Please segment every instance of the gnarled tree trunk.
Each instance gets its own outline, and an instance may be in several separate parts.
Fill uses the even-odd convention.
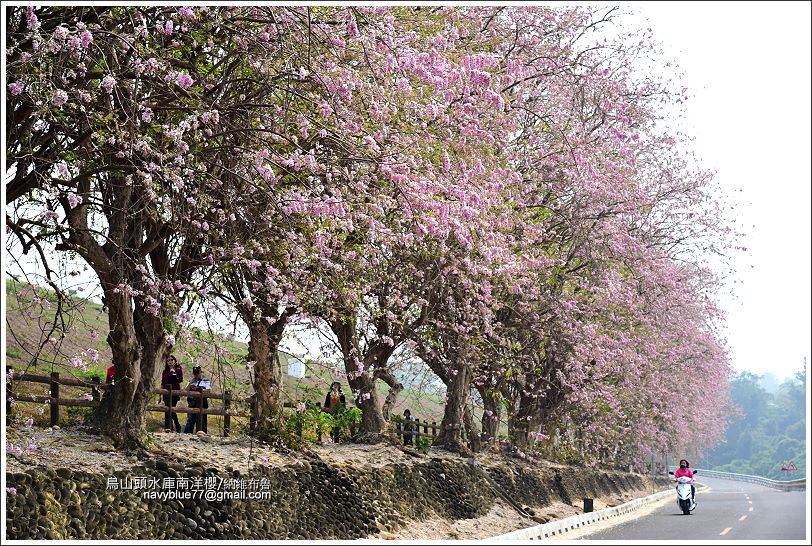
[[[499,401],[499,393],[493,389],[477,386],[477,389],[482,399],[484,409],[481,421],[482,431],[481,437],[482,443],[488,446],[493,444],[497,439],[501,413],[501,407]]]
[[[275,312],[267,305],[258,306],[265,312],[255,314],[252,308],[239,304],[237,308],[249,331],[248,361],[253,361],[253,388],[256,395],[256,401],[253,417],[256,423],[254,433],[257,437],[270,441],[277,435],[283,425],[281,421],[283,403],[281,395],[284,389],[283,374],[277,355],[284,330],[290,318],[295,312],[295,308],[288,308],[271,322],[267,319]]]
[[[394,349],[387,345],[377,344],[370,347],[364,356],[360,354],[355,323],[353,319],[333,320],[330,325],[338,340],[342,353],[349,384],[356,398],[356,404],[362,410],[361,433],[355,440],[361,443],[376,443],[395,440],[387,417],[390,410],[403,387],[385,367]],[[380,401],[376,386],[376,379],[383,379],[389,386],[389,392],[383,405]],[[358,364],[362,362],[363,370]]]
[[[464,421],[464,415],[467,409],[466,405],[470,392],[471,381],[473,376],[471,367],[459,361],[446,376],[447,382],[447,389],[446,404],[439,434],[432,444],[433,446],[440,447],[466,455],[470,455],[468,448],[461,440],[461,432]]]
[[[475,454],[482,450],[480,434],[470,408],[467,402],[464,406],[463,420],[468,439],[468,446]]]
[[[157,373],[167,354],[169,348],[160,318],[146,312],[131,300],[130,296],[106,287],[105,300],[107,304],[110,329],[107,340],[112,352],[115,370],[114,381],[110,393],[94,411],[90,420],[91,426],[101,433],[111,438],[118,449],[136,450],[144,447],[141,438],[145,425],[146,408],[152,398],[152,391],[156,386]]]

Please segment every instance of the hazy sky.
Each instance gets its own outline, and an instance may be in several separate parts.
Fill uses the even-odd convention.
[[[738,299],[722,302],[729,314],[727,333],[734,369],[789,377],[803,368],[803,357],[810,358],[810,287],[812,280],[810,273],[810,184],[810,101],[810,46],[810,2],[631,2],[627,5],[647,17],[656,37],[662,41],[668,55],[676,59],[685,73],[683,82],[695,96],[687,105],[690,125],[687,129],[696,137],[695,147],[704,167],[716,171],[718,182],[740,203],[735,214],[747,235],[742,244],[748,249],[736,259],[739,283],[733,285]]]

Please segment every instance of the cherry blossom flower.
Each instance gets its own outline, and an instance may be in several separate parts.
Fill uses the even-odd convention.
[[[174,80],[176,84],[183,89],[187,89],[193,85],[194,81],[190,75],[183,73],[179,73]]]
[[[17,81],[12,83],[8,85],[9,92],[13,95],[18,95],[22,93],[26,85],[21,81]]]
[[[109,93],[111,93],[114,86],[115,86],[116,82],[115,78],[107,74],[101,81],[101,86]]]
[[[56,89],[53,93],[51,99],[51,103],[55,106],[60,106],[67,102],[68,98],[67,92],[61,89]]]
[[[78,195],[73,194],[69,194],[68,193],[67,198],[70,208],[75,208],[75,207],[83,202],[83,197]]]
[[[81,42],[81,46],[86,50],[93,41],[93,34],[88,30],[83,30],[79,36]]]
[[[26,13],[27,27],[30,30],[35,31],[39,29],[41,25],[36,15],[32,6],[28,6],[26,9]]]

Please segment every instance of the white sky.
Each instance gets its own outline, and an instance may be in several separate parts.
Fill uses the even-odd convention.
[[[685,74],[683,82],[694,98],[688,102],[688,132],[696,137],[695,147],[704,167],[716,171],[718,181],[740,204],[735,212],[744,232],[748,233],[742,244],[748,249],[735,260],[739,282],[732,286],[738,299],[722,302],[728,313],[728,339],[734,368],[761,374],[770,372],[781,378],[792,377],[810,357],[810,233],[812,226],[810,219],[810,102],[810,47],[810,2],[631,2],[627,5],[648,18],[655,37],[662,42],[667,55],[676,59]]]

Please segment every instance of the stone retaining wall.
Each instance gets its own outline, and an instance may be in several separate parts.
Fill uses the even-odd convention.
[[[394,531],[414,521],[440,517],[452,520],[478,517],[487,513],[499,496],[486,482],[484,471],[518,504],[539,508],[556,501],[570,502],[614,492],[642,489],[653,485],[649,479],[639,475],[574,468],[536,469],[522,463],[474,467],[464,460],[434,458],[408,465],[392,465],[367,470],[310,459],[297,466],[274,468],[258,465],[247,475],[234,470],[231,474],[198,466],[169,465],[161,461],[148,461],[144,465],[106,475],[37,466],[23,473],[7,473],[7,487],[16,488],[16,494],[7,495],[7,539],[345,539],[358,539],[383,531]],[[144,498],[142,494],[158,494],[165,491],[190,491],[176,487],[183,477],[190,487],[206,492],[207,498],[179,499]],[[218,489],[238,496],[252,491],[264,495],[264,499],[216,498]],[[111,483],[138,485],[136,478],[143,478],[140,489],[110,489]],[[175,489],[161,487],[168,479],[175,479]],[[657,486],[671,485],[669,479],[654,479]]]

